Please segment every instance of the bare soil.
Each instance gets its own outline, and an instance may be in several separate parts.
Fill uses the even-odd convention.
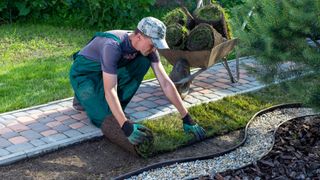
[[[103,138],[98,139],[67,147],[63,149],[50,153],[45,154],[39,157],[28,159],[6,166],[0,167],[0,179],[82,179],[110,179],[118,176],[144,167],[159,162],[174,159],[207,155],[224,151],[236,145],[242,141],[244,135],[243,131],[236,131],[229,134],[206,140],[190,146],[179,149],[173,152],[157,155],[156,157],[145,159],[133,156],[116,145]]]

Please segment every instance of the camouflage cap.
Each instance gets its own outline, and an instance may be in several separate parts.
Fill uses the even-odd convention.
[[[145,17],[139,22],[137,28],[145,35],[151,38],[152,41],[155,48],[156,47],[158,49],[167,49],[169,48],[167,43],[165,39],[166,31],[166,27],[163,22],[153,17]]]

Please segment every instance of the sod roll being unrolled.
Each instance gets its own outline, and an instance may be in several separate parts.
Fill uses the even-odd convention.
[[[125,150],[137,156],[146,157],[148,157],[152,155],[153,151],[153,137],[152,133],[146,132],[148,136],[147,140],[145,140],[143,144],[137,145],[132,145],[129,141],[125,135],[116,119],[115,119],[113,115],[109,115],[105,120],[101,127],[101,129],[104,135],[108,140],[124,149]]]
[[[176,49],[183,50],[185,47],[185,42],[187,37],[189,33],[188,29],[185,27],[177,23],[175,23],[168,26],[167,27],[166,36],[166,40],[171,50],[172,49]]]
[[[218,33],[211,25],[204,23],[200,23],[202,24],[197,25],[190,33],[187,39],[186,44],[186,48],[191,51],[204,50],[209,50],[213,48],[215,46],[223,42],[223,38],[220,33]]]

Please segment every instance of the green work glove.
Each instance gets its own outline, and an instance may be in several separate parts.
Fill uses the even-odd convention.
[[[193,120],[189,114],[187,114],[183,119],[182,117],[183,123],[183,128],[186,133],[193,133],[193,134],[196,138],[197,140],[201,140],[205,139],[206,135],[206,133],[204,129],[195,122]]]
[[[128,120],[123,124],[122,129],[131,144],[135,145],[143,143],[144,141],[149,139],[150,138],[151,130],[140,124],[135,123],[131,121]]]

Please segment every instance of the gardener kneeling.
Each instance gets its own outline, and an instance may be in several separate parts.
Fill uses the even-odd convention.
[[[190,132],[194,134],[199,141],[205,138],[205,133],[204,129],[194,122],[183,105],[182,101],[173,83],[169,78],[164,69],[160,61],[159,52],[155,49],[166,49],[168,46],[165,40],[166,28],[164,24],[158,19],[151,17],[146,17],[139,22],[137,28],[134,32],[130,32],[122,30],[114,30],[96,34],[88,44],[84,48],[74,55],[74,61],[70,71],[70,81],[75,93],[74,103],[74,107],[78,109],[83,107],[92,123],[98,127],[102,125],[107,116],[113,114],[131,144],[141,144],[146,138],[148,134],[144,132],[148,129],[142,125],[128,120],[124,114],[124,110],[136,92],[149,68],[151,66],[160,84],[163,91],[166,96],[178,110],[183,118],[183,128],[185,132]]]

